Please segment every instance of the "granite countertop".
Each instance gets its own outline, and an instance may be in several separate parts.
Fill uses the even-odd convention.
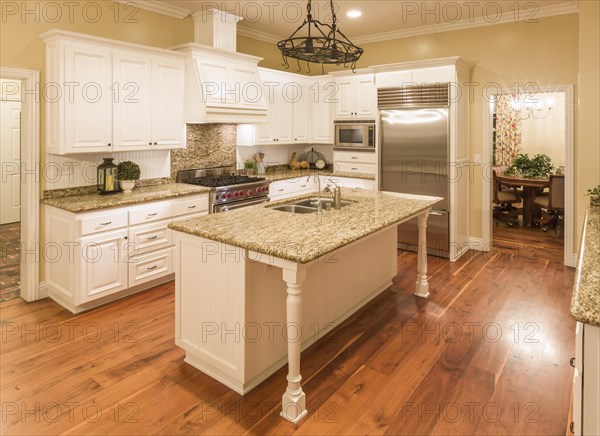
[[[571,303],[571,315],[576,321],[597,326],[600,326],[600,207],[592,207],[587,212],[585,225],[576,274],[576,278]]]
[[[316,170],[309,170],[305,169],[301,170],[283,169],[279,169],[259,176],[260,177],[265,177],[269,181],[274,182],[282,180],[294,179],[316,174]],[[340,172],[329,170],[319,171],[319,175],[325,176],[342,177],[370,180],[375,180],[375,176],[373,174]]]
[[[71,212],[76,213],[92,211],[116,207],[132,205],[154,201],[196,194],[208,193],[212,190],[210,188],[178,183],[170,183],[136,188],[129,194],[122,193],[110,195],[100,195],[96,193],[92,194],[67,196],[55,198],[47,198],[40,201],[44,204],[55,207]]]
[[[174,230],[231,245],[294,262],[304,264],[323,256],[379,230],[399,222],[431,207],[443,199],[436,197],[423,197],[349,189],[342,189],[342,199],[356,202],[339,210],[324,211],[323,215],[311,214],[295,214],[273,210],[273,206],[289,203],[304,198],[315,197],[314,193],[263,205],[259,205],[171,224],[169,227]],[[328,194],[323,194],[323,198],[328,198]]]

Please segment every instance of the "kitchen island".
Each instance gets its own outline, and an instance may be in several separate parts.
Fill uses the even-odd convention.
[[[420,248],[416,278],[416,296],[428,298],[426,243],[426,223],[430,208],[442,198],[344,189],[341,197],[351,203],[339,210],[332,210],[317,214],[296,214],[275,210],[280,203],[293,203],[302,197],[172,224],[170,228],[174,230],[176,277],[176,344],[186,351],[186,362],[244,395],[288,362],[288,385],[282,400],[282,417],[296,423],[306,415],[306,399],[301,387],[300,352],[306,348],[390,286],[397,273],[396,226],[418,216]]]

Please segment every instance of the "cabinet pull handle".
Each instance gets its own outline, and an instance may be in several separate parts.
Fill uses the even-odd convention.
[[[574,422],[572,421],[569,426],[569,431],[574,434]]]
[[[112,224],[112,221],[110,221],[108,222],[99,224],[102,226],[106,226]]]
[[[188,209],[194,209],[198,206],[194,205],[193,206],[189,206]]]
[[[303,188],[307,187],[307,185],[301,185],[301,188]]]
[[[157,268],[157,265],[153,265],[152,267],[148,267],[147,270],[153,270]]]
[[[283,188],[281,189],[279,189],[278,192],[283,192],[286,190]]]
[[[146,215],[149,217],[153,217],[159,214],[157,213],[154,213]]]
[[[351,168],[351,170],[353,170],[357,171],[359,169],[357,168]]]
[[[571,367],[575,368],[575,364],[576,360],[575,357],[572,357],[569,362]]]
[[[157,239],[157,237],[155,234],[154,236],[148,237],[147,240],[153,240]]]

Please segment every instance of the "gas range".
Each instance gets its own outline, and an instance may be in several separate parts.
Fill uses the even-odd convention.
[[[235,167],[231,166],[185,170],[178,172],[177,179],[178,182],[208,187],[213,188],[210,195],[211,213],[223,212],[247,206],[268,202],[269,187],[270,183],[263,178],[237,175]]]

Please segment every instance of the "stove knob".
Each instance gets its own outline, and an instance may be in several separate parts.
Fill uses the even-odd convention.
[[[248,195],[246,196],[251,196],[253,195],[253,191],[252,190],[248,190],[246,194]]]
[[[239,192],[237,191],[233,193],[233,197],[235,198],[239,197]]]
[[[238,197],[242,197],[244,196],[244,192],[242,191],[238,191],[237,194]]]
[[[232,194],[231,193],[227,193],[226,196],[227,200],[228,199],[232,198]]]
[[[256,187],[256,192],[260,193],[263,192],[263,187],[258,187],[257,189]]]

